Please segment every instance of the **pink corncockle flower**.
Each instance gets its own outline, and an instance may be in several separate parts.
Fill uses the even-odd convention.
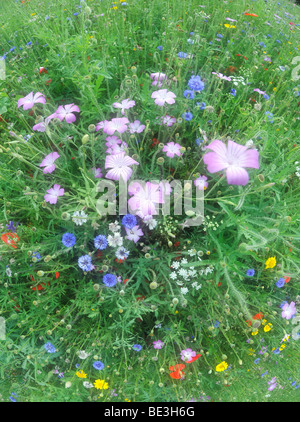
[[[164,193],[166,195],[170,195],[172,191],[172,188],[169,182],[165,181],[163,181],[159,183],[159,186],[163,194]]]
[[[226,76],[221,73],[212,72],[212,74],[214,74],[219,78],[224,80],[231,81],[231,78]]]
[[[196,352],[191,349],[192,348],[187,348],[186,350],[182,350],[181,353],[181,359],[184,361],[189,361],[194,357],[196,356]]]
[[[124,115],[125,113],[124,109],[129,109],[135,106],[135,101],[133,100],[126,99],[119,103],[117,102],[113,103],[113,107],[116,108],[120,108],[121,110],[121,114]]]
[[[41,132],[45,132],[46,131],[49,124],[52,119],[56,117],[55,113],[53,114],[52,114],[46,118],[41,122],[35,125],[34,125],[32,129],[35,131]]]
[[[269,389],[268,387],[268,391],[272,391],[276,388],[277,384],[278,383],[274,382],[272,384],[271,382]]]
[[[104,144],[108,147],[114,147],[112,146],[119,144],[119,146],[122,142],[121,139],[116,136],[108,136],[106,139],[107,142]]]
[[[64,195],[64,189],[59,187],[61,186],[60,185],[54,184],[54,185],[51,189],[47,190],[47,194],[44,197],[45,201],[50,203],[51,204],[56,204],[57,202],[57,198]]]
[[[63,106],[59,106],[55,113],[54,113],[56,118],[57,117],[61,122],[65,119],[67,123],[72,123],[76,121],[76,116],[72,113],[76,112],[80,112],[79,107],[76,105],[72,104],[74,103]]]
[[[236,22],[238,21],[227,17],[224,19],[232,22]]]
[[[104,124],[103,131],[109,135],[113,135],[116,131],[121,134],[125,132],[128,128],[127,125],[129,122],[129,120],[125,117],[121,118],[114,118],[110,121],[105,121]]]
[[[166,155],[171,158],[174,158],[175,154],[176,155],[179,157],[181,155],[180,150],[182,147],[177,143],[175,144],[174,142],[170,142],[165,145],[164,146],[162,150],[164,152],[166,152]]]
[[[162,122],[160,123],[167,125],[169,127],[170,127],[174,124],[176,123],[176,118],[172,117],[168,115],[164,116],[162,116],[161,119]]]
[[[143,218],[147,215],[157,215],[158,213],[156,208],[156,204],[164,203],[164,194],[161,190],[159,184],[155,184],[147,181],[144,187],[137,182],[132,183],[135,186],[129,186],[128,193],[133,196],[128,200],[128,204],[132,211],[136,211],[136,214],[142,218]]]
[[[38,92],[37,93],[33,95],[33,91],[26,96],[18,100],[17,107],[23,106],[23,110],[27,110],[32,108],[33,107],[35,103],[40,103],[44,104],[46,103],[46,99],[44,95],[42,93]]]
[[[60,157],[60,155],[56,152],[52,152],[45,157],[40,165],[40,167],[44,167],[43,172],[44,174],[51,173],[56,169],[54,168],[56,168],[54,163],[56,159]]]
[[[158,341],[153,341],[153,345],[154,349],[160,349],[162,348],[164,344],[161,340],[156,340]]]
[[[140,133],[144,131],[145,127],[145,125],[142,125],[140,121],[139,120],[135,120],[134,122],[129,124],[128,128],[129,128],[131,134],[136,133]]]
[[[292,318],[296,313],[297,311],[295,306],[295,302],[292,301],[290,304],[287,303],[283,305],[282,309],[282,313],[281,314],[282,318],[284,318],[288,320]]]
[[[97,122],[99,123],[96,125],[96,131],[100,131],[99,130],[104,128],[104,126],[107,121],[106,120],[104,121]]]
[[[121,152],[125,152],[127,147],[128,146],[126,142],[121,142],[121,144],[115,144],[110,147],[106,150],[106,153],[111,154],[117,154]]]
[[[126,239],[127,239],[134,242],[135,243],[137,243],[141,236],[142,237],[144,235],[143,231],[140,229],[138,225],[136,225],[131,229],[125,228],[127,236],[126,235]]]
[[[206,190],[208,186],[207,177],[204,175],[203,175],[194,180],[194,185],[200,190]]]
[[[176,98],[176,96],[173,92],[169,91],[166,90],[168,89],[162,89],[152,93],[151,98],[154,98],[155,100],[155,104],[162,106],[166,103],[165,102],[168,104],[174,104],[175,102],[174,98]]]
[[[228,184],[239,185],[246,185],[249,180],[249,176],[247,172],[244,168],[252,168],[259,169],[259,152],[255,149],[248,149],[248,147],[240,145],[230,140],[229,139],[227,147],[221,140],[214,140],[204,149],[210,149],[214,152],[207,152],[203,157],[203,161],[207,166],[207,170],[211,173],[215,173],[222,170],[225,170]]]
[[[124,181],[128,181],[132,173],[132,169],[130,167],[135,164],[135,165],[139,165],[139,163],[130,157],[125,155],[125,152],[121,152],[121,153],[113,155],[107,155],[105,162],[105,169],[110,168],[105,177],[113,180],[118,181],[121,177]]]
[[[265,91],[261,91],[261,90],[257,88],[253,90],[253,92],[257,92],[262,95],[265,95],[267,93]]]
[[[153,86],[157,86],[159,88],[163,85],[163,81],[166,77],[167,76],[163,73],[155,72],[157,73],[152,73],[150,74],[150,78],[153,80],[152,85]]]
[[[98,168],[94,167],[90,169],[91,173],[93,174],[95,178],[102,178],[103,176],[102,171],[101,173],[101,168]]]

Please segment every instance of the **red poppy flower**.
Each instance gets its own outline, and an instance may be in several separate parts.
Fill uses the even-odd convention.
[[[139,295],[136,299],[136,301],[138,301],[142,300],[146,298],[146,296],[142,295],[140,297]]]
[[[244,15],[249,16],[258,17],[258,15],[251,13],[244,13]]]
[[[202,356],[200,355],[202,354],[198,354],[194,357],[192,357],[192,359],[188,361],[185,362],[187,363],[191,363],[195,361]]]
[[[180,243],[179,241],[175,243],[174,246],[174,247],[178,247]]]
[[[59,272],[55,272],[55,276],[57,280],[59,277]]]
[[[284,278],[285,282],[286,283],[287,283],[292,279],[290,277],[286,277]]]
[[[185,368],[185,365],[183,364],[176,364],[175,367],[171,366],[169,368],[170,371],[174,371],[175,372],[171,372],[170,375],[173,379],[179,379],[183,377],[185,375],[183,371],[181,370]]]
[[[46,283],[42,283],[38,285],[37,286],[32,288],[32,290],[44,290],[44,287],[48,286],[51,284],[48,282],[47,286]]]
[[[257,313],[254,317],[253,315],[253,319],[255,319],[259,320],[263,318],[263,316],[262,312]]]
[[[40,67],[39,72],[39,74],[45,73],[46,74],[47,73],[47,69],[43,67]]]
[[[123,284],[124,284],[130,279],[124,279]]]
[[[46,83],[47,86],[49,86],[50,82],[51,84],[52,79],[49,79]]]
[[[14,242],[19,240],[19,238],[15,233],[9,232],[5,234],[2,234],[1,236],[1,240],[5,242],[6,244],[11,246],[15,249],[17,249],[16,243]]]

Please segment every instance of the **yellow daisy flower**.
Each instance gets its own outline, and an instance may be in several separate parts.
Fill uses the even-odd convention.
[[[265,269],[271,268],[275,267],[276,263],[276,257],[270,257],[270,259],[269,257],[265,263]]]
[[[269,323],[264,327],[264,331],[267,332],[271,330],[272,325],[273,324]]]
[[[108,389],[108,383],[103,380],[97,379],[99,380],[95,380],[94,385],[96,389]]]
[[[80,370],[76,372],[76,375],[80,378],[86,378],[87,376],[86,372],[85,374],[83,370]]]
[[[216,370],[217,372],[221,372],[225,370],[226,368],[227,370],[228,364],[224,361],[222,362],[216,366]]]
[[[258,334],[258,329],[257,329],[251,333],[253,336],[254,336]]]

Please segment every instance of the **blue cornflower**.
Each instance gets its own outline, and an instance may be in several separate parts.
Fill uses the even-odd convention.
[[[186,58],[188,56],[187,53],[181,52],[180,52],[177,54],[179,58]]]
[[[212,324],[214,328],[218,328],[220,326],[220,322],[217,320]]]
[[[278,348],[274,350],[274,354],[279,354],[280,352],[279,348]]]
[[[202,140],[199,138],[196,139],[196,144],[199,146],[200,145],[205,141],[203,140]]]
[[[230,93],[231,93],[232,96],[236,96],[236,90],[232,88]]]
[[[267,115],[267,119],[271,122],[269,123],[273,123],[275,121],[270,119],[273,119],[273,114],[268,111],[267,112],[266,110],[265,115]]]
[[[93,363],[93,367],[98,370],[102,370],[105,366],[104,363],[101,362],[101,361],[97,361]]]
[[[85,256],[81,256],[78,260],[78,264],[81,269],[85,271],[90,271],[94,269],[94,267],[92,263],[91,257],[88,255],[83,255]]]
[[[15,231],[19,223],[18,222],[16,223],[12,222],[14,221],[9,221],[9,224],[6,224],[6,227],[8,231],[12,231],[12,233],[15,233]]]
[[[103,279],[103,283],[108,287],[112,287],[117,283],[117,279],[115,275],[111,274],[108,274],[104,275]]]
[[[163,49],[163,46],[159,46],[156,48],[160,51],[164,50]]]
[[[10,50],[10,52],[13,52],[15,49],[14,45]]]
[[[182,116],[182,118],[186,120],[187,121],[191,121],[193,117],[192,113],[190,112],[186,112],[188,113],[183,113]]]
[[[44,349],[45,348],[47,352],[51,353],[55,353],[56,351],[55,347],[49,342],[48,342],[44,345]]]
[[[249,276],[254,276],[255,272],[255,270],[253,269],[248,269],[246,275]]]
[[[201,105],[199,101],[198,103],[197,101],[196,106],[200,108],[200,110],[204,110],[206,106],[206,103],[202,102]]]
[[[260,360],[260,358],[256,358],[258,359],[254,360],[254,364],[258,364]]]
[[[279,289],[280,288],[284,286],[285,282],[284,278],[280,278],[276,283],[276,285]]]
[[[74,235],[75,234],[69,233],[65,233],[62,237],[62,242],[65,247],[73,247],[76,243],[76,239]]]
[[[106,249],[107,245],[107,240],[105,236],[103,235],[99,235],[94,238],[94,245],[96,249],[102,250]]]
[[[76,16],[80,13],[76,12],[72,14],[74,15],[75,16]]]
[[[190,32],[190,36],[193,36],[194,34],[194,32]]]
[[[30,41],[25,45],[29,46],[32,45],[32,42]]]
[[[140,351],[142,348],[142,346],[138,344],[134,344],[132,348],[132,349],[136,351]]]
[[[261,42],[258,44],[264,48],[266,48],[266,45],[262,42]]]
[[[264,99],[268,100],[270,98],[268,94],[265,94],[263,95]]]
[[[37,252],[33,252],[33,257],[37,259],[39,261],[41,259],[41,255]]]
[[[190,90],[185,90],[183,93],[183,95],[184,97],[189,99],[193,99],[195,94],[194,95],[194,91]]]
[[[204,88],[204,84],[201,80],[200,76],[196,75],[193,75],[190,79],[188,83],[189,88],[195,91],[202,91]]]
[[[130,214],[126,214],[122,219],[122,224],[123,224],[125,228],[131,229],[137,225],[137,220],[135,216]]]
[[[280,40],[276,40],[277,43],[281,44]]]
[[[17,398],[19,397],[15,394],[17,393],[12,392],[11,395],[10,397],[9,395],[9,399],[13,402],[17,402],[16,398]],[[15,397],[12,397],[13,396]]]
[[[75,367],[78,369],[79,369],[81,365],[78,363],[74,365],[76,366]]]
[[[219,34],[217,34],[217,37],[222,38],[223,38],[223,35]]]

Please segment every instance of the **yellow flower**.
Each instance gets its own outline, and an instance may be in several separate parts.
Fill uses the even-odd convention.
[[[275,267],[276,263],[276,257],[270,257],[270,259],[269,257],[265,263],[265,269],[271,268]]]
[[[235,28],[235,26],[233,25],[228,24],[224,24],[225,27],[228,28]]]
[[[97,379],[99,380],[95,380],[94,385],[96,389],[108,389],[108,383],[103,380]]]
[[[76,375],[80,378],[86,378],[87,377],[87,373],[86,375],[82,370],[80,370],[76,372]]]
[[[224,361],[222,362],[216,366],[216,370],[217,372],[221,372],[225,370],[226,368],[227,370],[228,364]]]
[[[265,325],[267,322],[267,320],[265,319],[262,320],[262,325]]]
[[[287,346],[284,344],[282,344],[279,348],[280,352],[281,351]]]
[[[264,327],[264,331],[267,332],[271,330],[272,325],[273,324],[269,323]]]
[[[248,355],[249,354],[251,357],[255,351],[252,347],[251,349],[250,347]]]

